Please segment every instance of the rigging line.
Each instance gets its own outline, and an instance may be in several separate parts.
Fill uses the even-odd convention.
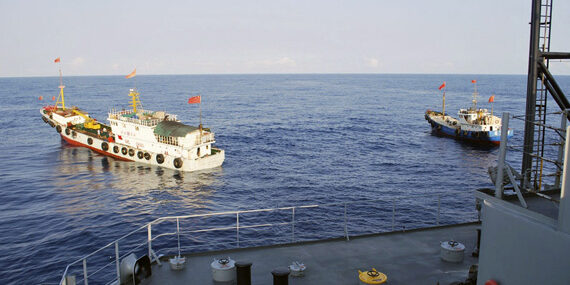
[[[560,143],[550,143],[546,144],[543,145],[547,146],[559,146],[562,144]],[[525,146],[523,145],[508,145],[508,147],[517,148],[522,148]]]
[[[537,126],[540,126],[545,128],[548,129],[555,131],[565,132],[565,130],[561,129],[562,128],[554,127],[549,125],[543,124],[539,122],[535,121],[534,121],[530,123],[532,123]],[[516,119],[524,121],[526,123],[531,121],[519,118],[514,118]]]
[[[551,163],[558,167],[563,163],[553,160],[537,155],[533,153],[521,151],[522,150],[512,149],[513,151],[517,151],[523,153],[529,154],[532,157],[541,159],[545,162]]]
[[[525,115],[511,115],[511,119],[512,118],[520,120],[525,120],[523,119],[527,116]],[[547,115],[559,115],[563,113],[565,111],[552,111],[554,112],[549,112],[545,114]]]

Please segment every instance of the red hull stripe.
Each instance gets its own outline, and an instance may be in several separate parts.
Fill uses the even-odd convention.
[[[68,143],[75,146],[79,146],[87,148],[92,150],[98,153],[103,155],[112,157],[119,160],[128,161],[135,161],[119,156],[118,156],[110,152],[106,152],[88,145],[75,141],[63,135],[60,136]]]

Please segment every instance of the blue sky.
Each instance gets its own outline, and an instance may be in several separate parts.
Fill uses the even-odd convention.
[[[54,1],[0,0],[0,76],[56,76],[58,70],[52,60],[60,56],[65,75],[126,75],[136,67],[139,74],[311,73],[402,73],[523,74],[527,72],[530,9],[531,1],[512,0],[496,1],[487,0],[469,1],[440,0],[426,1],[403,0],[399,1],[337,1],[333,0],[297,1],[272,0],[268,1],[129,1]],[[554,10],[551,51],[570,51],[570,1],[554,1]],[[552,62],[553,74],[570,74],[570,62]]]

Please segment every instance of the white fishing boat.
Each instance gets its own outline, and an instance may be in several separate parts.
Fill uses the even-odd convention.
[[[98,153],[121,160],[144,163],[182,171],[194,171],[221,166],[225,158],[224,150],[214,147],[215,140],[214,133],[207,128],[203,128],[201,122],[198,127],[186,125],[180,122],[176,115],[164,112],[142,109],[139,93],[135,89],[131,89],[129,94],[131,98],[130,105],[131,109],[111,110],[108,114],[108,124],[100,123],[85,112],[76,107],[66,108],[63,90],[66,87],[60,84],[60,94],[55,105],[45,106],[40,109],[43,121],[55,129],[65,141],[72,145],[86,147]],[[196,103],[200,103],[202,97],[197,96],[190,98]]]

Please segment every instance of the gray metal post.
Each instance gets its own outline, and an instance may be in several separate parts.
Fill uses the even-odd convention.
[[[495,196],[500,199],[502,199],[503,191],[503,172],[505,165],[505,161],[507,141],[508,130],[509,120],[509,112],[503,112],[502,116],[501,135],[501,140],[499,154],[497,174],[496,178],[495,191]],[[512,183],[516,183],[515,181],[511,181]]]
[[[562,165],[564,157],[565,140],[561,138],[561,140],[558,151],[558,157],[557,162],[558,160],[559,165]],[[557,170],[556,176],[555,178],[554,187],[557,188],[561,187],[561,179],[562,171]],[[561,121],[561,129],[565,130],[567,126],[567,112],[565,109],[562,114]]]
[[[179,219],[177,216],[176,220],[177,224],[177,243],[178,255],[180,258],[181,254],[180,242],[179,225]]]
[[[295,229],[295,207],[293,207],[292,210],[292,235],[291,242],[294,243]]]
[[[396,224],[396,200],[392,200],[392,231],[394,231],[394,227]]]
[[[84,284],[87,285],[88,285],[88,281],[87,264],[86,259],[83,259],[83,268],[84,280]]]
[[[116,241],[115,244],[115,249],[116,267],[117,281],[120,282],[120,261],[119,248],[118,241]]]
[[[239,212],[237,212],[236,215],[236,235],[237,245],[238,249],[240,247],[239,232]]]
[[[438,194],[438,203],[437,216],[436,225],[439,226],[440,222],[440,216],[441,200],[441,196],[442,195]]]
[[[347,204],[345,201],[344,206],[344,228],[346,240],[349,241],[349,239],[347,227],[348,220],[347,219]]]
[[[564,159],[563,178],[560,199],[558,219],[558,229],[563,232],[570,234],[570,197],[568,197],[570,194],[570,189],[567,188],[570,187],[570,168],[568,164],[569,160],[570,152],[570,144],[566,142],[565,149]],[[570,138],[570,127],[566,127],[566,140],[568,141]]]
[[[152,260],[153,255],[152,254],[152,235],[151,231],[152,231],[151,223],[149,223],[147,229],[147,233],[148,251],[148,257]]]
[[[532,0],[531,20],[529,58],[527,84],[527,95],[525,117],[524,144],[521,172],[525,179],[528,179],[527,175],[529,175],[532,164],[532,157],[534,142],[534,137],[536,109],[536,98],[538,71],[538,66],[537,59],[539,58],[540,30],[541,0]],[[529,188],[529,185],[522,185],[524,189]]]

